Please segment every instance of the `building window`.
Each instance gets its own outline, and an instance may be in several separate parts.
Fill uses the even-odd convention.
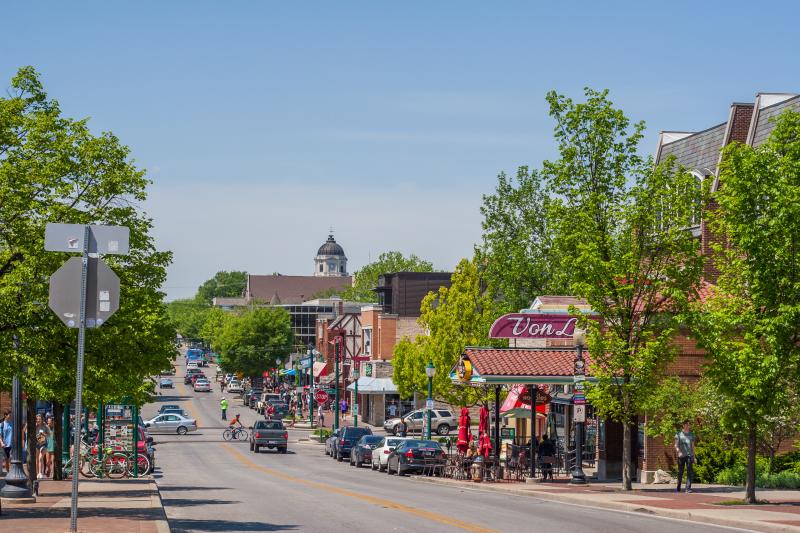
[[[363,340],[364,354],[372,356],[372,328],[363,328]]]
[[[344,273],[345,271],[344,265],[340,265],[340,273]]]
[[[323,264],[320,264],[319,267],[319,272],[323,272]]]

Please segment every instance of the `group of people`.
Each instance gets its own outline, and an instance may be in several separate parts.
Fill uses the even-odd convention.
[[[35,423],[35,457],[37,472],[37,478],[40,479],[52,477],[53,471],[55,449],[54,420],[51,414],[43,415],[37,413]],[[0,422],[0,446],[3,450],[3,459],[2,463],[3,469],[7,473],[10,469],[10,465],[13,442],[13,432],[14,422],[10,412],[6,410]],[[22,428],[23,438],[23,454],[27,454],[28,428],[26,423]]]

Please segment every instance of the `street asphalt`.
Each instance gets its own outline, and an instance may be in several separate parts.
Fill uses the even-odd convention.
[[[337,462],[325,455],[323,446],[307,441],[308,431],[290,431],[289,454],[283,455],[271,451],[253,454],[246,442],[225,443],[222,438],[223,427],[218,407],[220,396],[218,388],[210,393],[195,393],[183,385],[182,368],[179,363],[175,393],[166,391],[160,402],[179,403],[199,422],[200,431],[186,435],[154,435],[157,445],[157,468],[155,475],[172,532],[197,531],[263,532],[268,531],[364,532],[390,531],[411,532],[428,531],[573,532],[655,532],[672,533],[737,531],[733,529],[667,519],[636,513],[627,513],[547,501],[522,495],[504,494],[424,483],[411,477],[401,478]],[[229,395],[229,415],[239,412],[247,427],[259,416]],[[158,402],[143,409],[145,419],[157,411]]]

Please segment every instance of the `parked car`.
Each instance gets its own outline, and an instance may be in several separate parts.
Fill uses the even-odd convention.
[[[161,405],[158,412],[160,414],[168,410],[177,409],[183,410],[179,404],[164,404],[162,405]]]
[[[235,379],[230,381],[228,385],[227,390],[229,393],[241,393],[243,392],[243,388],[241,384],[242,383]]]
[[[166,376],[175,376],[175,371],[174,367],[170,367],[170,368],[161,372],[161,375]]]
[[[184,384],[191,384],[192,382],[192,377],[195,375],[199,374],[203,375],[202,371],[198,368],[188,369],[184,377]]]
[[[383,440],[383,437],[369,434],[363,436],[352,446],[350,454],[350,465],[355,466],[360,468],[364,463],[371,463],[373,450],[379,442]]]
[[[331,456],[332,456],[335,443],[338,439],[339,434],[340,430],[338,429],[332,432],[330,437],[325,441],[325,454]]]
[[[431,413],[432,415],[431,426],[433,431],[442,436],[449,434],[451,430],[458,427],[458,421],[451,411],[444,409],[433,409]],[[421,433],[427,416],[427,409],[418,409],[403,416],[407,423],[409,433]],[[385,420],[384,428],[389,434],[396,435],[400,417]]]
[[[387,461],[390,454],[395,448],[405,440],[408,439],[404,437],[388,436],[383,438],[376,446],[372,453],[372,469],[377,470],[382,472],[386,469]]]
[[[349,457],[351,449],[360,438],[365,435],[372,434],[371,429],[367,427],[356,427],[348,426],[341,429],[339,437],[334,443],[332,457],[341,462],[345,457]]]
[[[196,420],[173,413],[165,413],[157,416],[150,420],[145,422],[145,426],[150,433],[177,433],[184,436],[188,431],[197,431],[197,425]]]
[[[186,418],[190,418],[184,409],[183,409],[179,407],[171,409],[167,409],[161,412],[158,413],[161,414],[167,414],[172,413],[180,415],[185,417]]]
[[[255,409],[263,391],[263,389],[259,388],[250,388],[244,396],[243,400],[245,404],[252,409]]]
[[[282,422],[278,420],[266,421],[268,420],[258,420],[251,429],[250,438],[250,450],[258,454],[261,447],[267,447],[269,450],[274,448],[281,453],[287,453],[288,447],[288,433]]]
[[[282,401],[272,401],[268,403],[274,408],[273,419],[277,419],[281,420],[287,415],[288,411],[288,404]],[[265,417],[267,416],[265,411]]]
[[[275,393],[263,392],[257,404],[257,411],[261,414],[265,414],[266,405],[271,401],[281,401],[280,395]]]
[[[207,379],[203,377],[204,378],[198,378],[194,383],[193,387],[195,392],[211,392],[211,384]]]
[[[408,439],[397,446],[390,454],[387,460],[387,474],[397,473],[402,476],[409,472],[419,472],[426,468],[433,466],[439,467],[443,470],[447,460],[447,456],[441,447],[438,442],[428,440]]]
[[[162,378],[159,383],[159,388],[163,389],[167,388],[172,389],[174,388],[174,383],[172,379],[166,378]]]

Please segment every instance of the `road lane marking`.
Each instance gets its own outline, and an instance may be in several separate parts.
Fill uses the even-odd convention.
[[[182,389],[181,394],[183,396],[187,396],[190,398],[187,402],[186,407],[190,414],[195,420],[199,429],[200,425],[201,425],[199,416],[194,406],[194,395],[189,395],[189,394],[181,378],[178,382],[179,387]]]
[[[378,506],[402,512],[474,533],[496,533],[496,531],[479,525],[466,522],[444,515],[409,506],[390,500],[376,497],[327,484],[298,477],[265,467],[255,462],[229,444],[220,444],[219,446],[242,463],[247,466],[283,480],[315,488],[323,491],[356,499]]]

